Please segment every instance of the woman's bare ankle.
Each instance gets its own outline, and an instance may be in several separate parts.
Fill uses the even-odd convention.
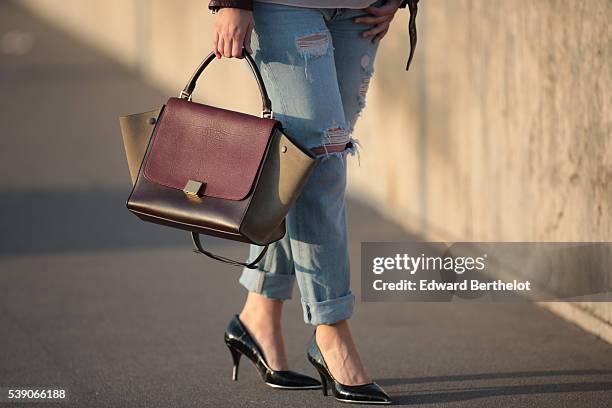
[[[331,373],[338,382],[347,385],[358,385],[372,382],[362,363],[355,343],[352,336],[347,320],[345,320],[329,325],[321,325],[317,326],[316,335],[316,340]]]
[[[262,321],[265,320],[272,322],[280,322],[282,316],[283,300],[269,298],[253,292],[249,292],[242,310],[239,316],[242,321],[243,316],[245,319]]]
[[[283,302],[280,300],[268,298],[250,291],[243,309],[238,317],[261,348],[268,363],[273,370],[284,370],[288,369],[288,364],[284,346],[281,323]]]

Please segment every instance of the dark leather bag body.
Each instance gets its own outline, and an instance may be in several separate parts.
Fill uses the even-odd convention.
[[[179,98],[171,97],[158,113],[153,111],[121,118],[121,126],[131,173],[135,163],[142,157],[132,191],[127,201],[127,208],[143,220],[189,231],[195,234],[203,234],[260,245],[266,245],[282,238],[286,230],[285,217],[300,193],[314,166],[315,159],[313,154],[286,135],[280,122],[272,117],[270,102],[257,69],[249,54],[243,53],[252,69],[262,93],[264,117],[260,117],[190,101],[197,78],[214,56],[213,52],[200,66]]]

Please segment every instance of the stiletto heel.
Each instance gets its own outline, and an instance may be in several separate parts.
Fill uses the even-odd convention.
[[[248,358],[255,366],[264,382],[271,387],[283,389],[317,389],[321,387],[321,383],[313,378],[293,371],[285,370],[275,370],[271,369],[264,356],[263,352],[244,326],[236,314],[230,321],[225,332],[224,340],[231,352],[234,366],[233,367],[232,379],[236,382],[238,373],[239,362],[242,355]]]
[[[374,382],[358,385],[346,385],[339,382],[333,377],[316,342],[316,330],[312,337],[307,354],[309,362],[316,368],[320,375],[324,395],[328,396],[328,387],[331,391],[330,393],[340,402],[353,403],[376,404],[389,404],[392,402],[390,398],[379,385]]]
[[[328,396],[327,389],[327,382],[324,374],[320,372],[319,373],[321,381],[323,394],[324,396]]]
[[[238,376],[238,371],[239,367],[240,359],[242,355],[239,351],[228,345],[228,347],[231,353],[233,362],[232,380],[237,382]]]

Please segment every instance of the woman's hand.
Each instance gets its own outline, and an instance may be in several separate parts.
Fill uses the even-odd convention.
[[[242,58],[242,45],[249,53],[253,53],[250,45],[251,41],[251,34],[254,26],[253,11],[235,8],[222,8],[218,11],[213,31],[213,50],[219,60],[223,56],[230,58],[235,57]]]
[[[369,12],[373,16],[358,17],[353,20],[355,23],[372,25],[375,24],[373,28],[362,33],[362,37],[372,37],[373,42],[378,43],[386,34],[390,26],[392,20],[400,5],[402,0],[388,0],[383,6],[379,7],[370,6],[364,9]]]

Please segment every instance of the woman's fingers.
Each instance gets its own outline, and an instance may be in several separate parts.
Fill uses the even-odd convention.
[[[384,31],[387,31],[390,25],[388,21],[385,23],[379,24],[374,27],[373,28],[362,33],[362,37],[373,37],[380,33]]]
[[[243,46],[248,52],[252,52],[250,47],[251,37],[251,32],[254,26],[252,11],[229,7],[224,7],[219,12],[216,18],[215,23],[213,39],[213,44],[217,58],[223,56],[227,58],[243,58]]]
[[[239,58],[239,59],[243,58],[242,53],[242,46],[244,42],[245,35],[242,33],[236,33],[232,39],[232,48],[231,46],[232,52],[232,57]]]
[[[220,53],[218,45],[219,45],[219,35],[217,31],[215,30],[214,29],[213,36],[213,42],[212,40],[213,46],[213,50],[215,53],[217,59],[221,58],[221,53]]]
[[[221,35],[217,32],[215,32],[214,36],[216,40],[216,52],[217,58],[221,58],[221,55],[227,58],[235,57],[242,58],[241,45],[244,41],[243,38],[244,36],[240,34],[233,34],[231,35],[228,33]]]
[[[221,58],[223,56],[224,52],[224,41],[223,37],[219,37],[217,48],[219,55],[218,59],[219,58]]]
[[[247,30],[244,41],[244,46],[248,53],[251,54],[252,54],[251,43],[251,37],[253,28],[253,24],[251,23],[247,29]]]
[[[230,37],[224,37],[223,40],[223,55],[227,58],[231,58],[232,54],[232,38]]]
[[[398,8],[400,4],[396,1],[387,1],[384,5],[380,7],[370,6],[365,8],[365,10],[372,14],[376,16],[394,15]]]
[[[370,6],[364,9],[371,14],[368,16],[362,16],[358,17],[353,20],[355,23],[362,24],[375,25],[368,30],[361,33],[361,36],[366,38],[371,37],[374,43],[378,43],[386,34],[389,29],[392,20],[398,9],[400,1],[398,0],[388,0],[383,6],[379,7]]]
[[[364,24],[378,24],[389,20],[393,17],[392,16],[386,15],[382,16],[372,16],[358,17],[353,20],[355,23]]]
[[[378,44],[383,37],[387,34],[389,27],[387,27],[387,29],[377,34],[376,35],[372,40],[374,43]]]

